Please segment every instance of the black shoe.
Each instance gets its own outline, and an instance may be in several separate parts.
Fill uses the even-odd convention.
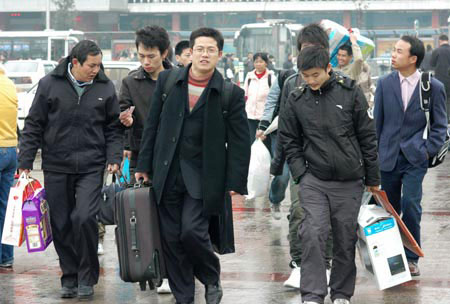
[[[81,299],[87,299],[91,298],[94,294],[94,290],[93,286],[80,285],[78,288],[78,298]]]
[[[61,299],[62,298],[75,298],[77,296],[78,288],[76,287],[67,287],[63,286],[60,292]]]
[[[192,302],[177,302],[174,304],[194,304],[193,300]]]
[[[222,298],[223,294],[222,288],[219,280],[216,284],[210,285],[206,285],[205,288],[205,295],[206,303],[209,304],[219,304]]]

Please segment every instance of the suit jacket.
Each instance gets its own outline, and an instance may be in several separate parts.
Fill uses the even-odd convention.
[[[442,83],[432,77],[431,84],[432,93],[430,109],[430,119],[431,129],[427,140],[423,140],[423,133],[426,126],[426,118],[424,112],[420,107],[419,91],[420,81],[414,91],[408,104],[406,111],[403,110],[403,103],[401,95],[401,89],[398,71],[395,71],[383,77],[378,82],[375,97],[375,105],[374,114],[376,122],[380,167],[381,171],[392,171],[397,163],[397,159],[401,150],[409,162],[415,166],[427,166],[427,157],[432,157],[437,154],[445,139],[447,127],[446,104],[446,96],[444,87]]]
[[[186,98],[184,113],[184,121],[182,130],[180,136],[179,143],[172,162],[163,192],[170,191],[175,184],[177,175],[181,173],[182,177],[190,196],[196,199],[203,199],[202,174],[202,140],[205,109],[205,103],[208,98],[209,92],[206,87],[191,113],[189,110],[189,105]]]
[[[450,92],[450,77],[449,73],[450,63],[450,44],[443,44],[432,52],[431,62],[431,66],[434,66],[435,77],[444,84],[448,95]]]
[[[164,101],[163,98],[163,88],[170,71],[163,71],[159,76],[147,119],[145,124],[136,172],[147,172],[152,180],[158,204],[166,186],[170,187],[174,174],[178,174],[174,168],[179,158],[179,163],[182,168],[182,172],[187,188],[191,187],[192,194],[198,191],[192,188],[199,182],[186,182],[193,175],[197,181],[200,179],[204,213],[207,215],[220,214],[224,211],[226,192],[232,190],[242,194],[247,194],[247,179],[250,156],[250,137],[245,110],[244,91],[234,85],[228,107],[228,113],[224,119],[221,99],[224,77],[216,70],[192,113],[187,112],[188,94],[188,76],[189,67],[179,70],[175,84]]]

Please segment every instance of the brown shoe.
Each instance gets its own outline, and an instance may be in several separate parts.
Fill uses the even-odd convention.
[[[420,270],[418,266],[418,263],[413,261],[408,261],[409,271],[410,269],[411,276],[420,276]]]

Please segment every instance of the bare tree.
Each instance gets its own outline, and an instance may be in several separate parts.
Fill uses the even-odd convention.
[[[76,15],[75,6],[75,0],[52,0],[57,9],[54,16],[52,24],[52,28],[56,30],[68,30],[74,28],[75,23],[74,19]]]

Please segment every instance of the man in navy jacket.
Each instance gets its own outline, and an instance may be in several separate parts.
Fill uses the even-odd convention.
[[[420,105],[420,73],[418,69],[424,57],[425,49],[423,43],[417,38],[409,36],[403,36],[395,45],[392,55],[392,67],[397,70],[378,81],[375,97],[375,116],[377,133],[382,187],[386,192],[391,203],[397,212],[403,214],[403,220],[420,246],[420,233],[422,186],[423,179],[427,171],[429,158],[435,156],[444,142],[447,128],[446,101],[446,95],[443,84],[435,79],[431,79],[431,91],[430,122],[431,128],[426,139],[424,139],[424,130],[427,125],[425,114]],[[416,276],[420,275],[417,255],[405,248],[411,275]]]

